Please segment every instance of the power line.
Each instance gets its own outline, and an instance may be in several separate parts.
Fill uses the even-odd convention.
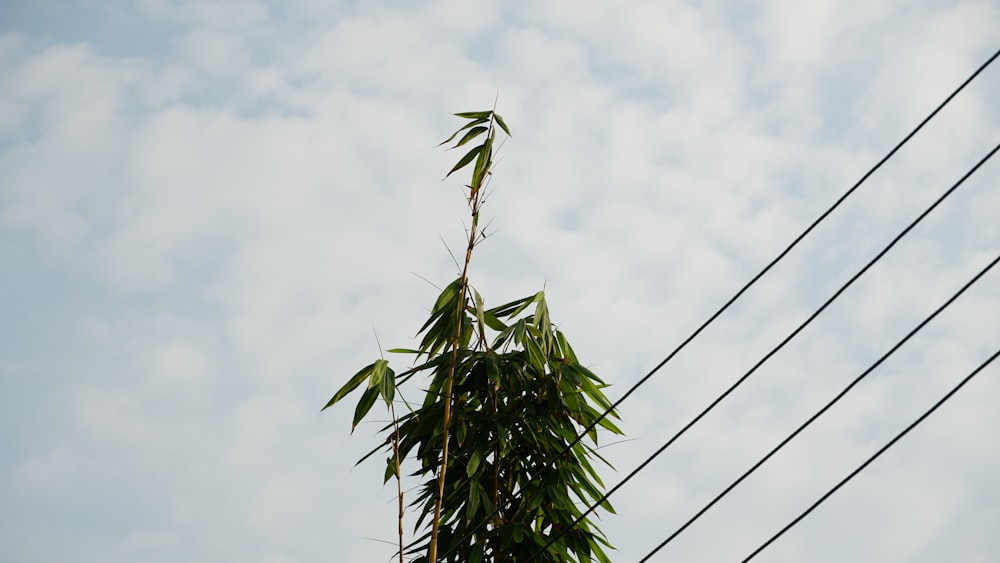
[[[868,368],[857,377],[829,402],[807,420],[713,499],[645,556],[639,563],[643,563],[674,539],[712,507],[806,428],[827,411],[911,338],[952,303],[1000,261],[999,255],[976,275],[959,289],[955,294],[920,323]]]
[[[807,509],[759,547],[743,560],[744,563],[752,559],[787,531],[798,523],[818,506],[864,469],[883,453],[891,447],[925,419],[1000,355],[1000,348],[988,358],[922,415],[846,477],[814,503]]]
[[[784,250],[748,282],[720,308],[703,323],[665,358],[634,384],[596,419],[584,429],[548,463],[553,463],[561,457],[597,426],[604,419],[682,350],[708,326],[713,322],[780,261],[820,223],[838,207],[933,118],[959,94],[970,83],[1000,56],[1000,49],[979,67],[909,133],[825,211],[787,246]],[[496,507],[492,512],[464,535],[443,557],[447,557],[460,545],[472,537],[478,529],[498,515],[502,508],[510,504],[515,498],[511,498],[504,505]],[[547,546],[530,558],[534,559]],[[555,537],[561,536],[568,528]],[[710,409],[717,403],[713,403]],[[680,432],[686,431],[687,427]]]
[[[984,157],[902,231],[881,251],[843,285],[824,303],[790,334],[710,404],[620,482],[595,502],[570,525],[564,528],[550,538],[548,542],[527,561],[530,561],[542,553],[561,536],[574,527],[643,469],[746,380],[762,365],[797,335],[817,317],[850,286],[878,261],[908,233],[1000,149],[999,143]]]

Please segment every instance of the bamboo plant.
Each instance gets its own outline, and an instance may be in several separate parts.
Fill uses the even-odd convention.
[[[497,133],[511,134],[502,117],[491,110],[454,114],[466,123],[441,144],[468,148],[445,178],[472,165],[471,181],[465,185],[471,219],[460,276],[442,290],[421,330],[418,349],[391,349],[387,352],[412,356],[411,367],[398,373],[382,357],[358,371],[322,408],[328,408],[359,388],[363,390],[354,412],[352,431],[382,397],[392,421],[381,430],[386,438],[358,463],[380,452],[387,454],[384,479],[396,479],[399,510],[399,561],[469,563],[527,561],[553,537],[560,537],[532,560],[550,562],[587,561],[608,562],[609,541],[589,517],[572,526],[582,512],[579,506],[600,500],[604,486],[591,461],[607,462],[596,453],[598,429],[591,430],[583,440],[575,441],[578,432],[590,426],[611,404],[602,391],[606,384],[579,361],[564,334],[552,323],[543,291],[490,308],[468,279],[473,251],[485,236],[478,223],[485,191],[492,174]],[[403,522],[405,511],[401,468],[405,460],[415,461],[418,492],[410,504],[417,514],[413,540],[405,546]],[[407,411],[396,417],[395,402],[414,379],[425,388],[418,408],[404,401]],[[596,425],[602,430],[622,434],[606,417]],[[607,500],[600,508],[614,512]]]

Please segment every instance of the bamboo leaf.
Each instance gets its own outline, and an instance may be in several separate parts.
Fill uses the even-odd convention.
[[[419,350],[410,349],[406,348],[393,348],[386,351],[390,353],[411,354],[420,354]]]
[[[461,288],[462,278],[458,278],[445,287],[445,288],[438,297],[432,310],[433,313],[439,313],[445,310],[452,310],[452,303],[459,297]]]
[[[476,163],[472,177],[471,187],[473,191],[478,190],[482,185],[486,177],[492,163],[492,150],[495,133],[492,131],[486,141],[481,145],[482,149],[477,156]]]
[[[519,304],[509,315],[510,317],[514,317],[521,313],[537,299],[537,294],[522,299]]]
[[[529,335],[524,340],[524,346],[530,362],[535,369],[540,373],[544,372],[545,359],[537,341]]]
[[[321,411],[331,406],[355,389],[367,378],[368,378],[375,364],[373,363],[363,368],[352,377],[330,400],[321,410]]]
[[[484,310],[484,304],[482,296],[475,290],[473,290],[475,305],[475,310],[481,333],[485,336],[485,326],[486,324]]]
[[[482,543],[478,543],[473,545],[469,557],[468,563],[482,563],[484,552],[484,547]]]
[[[489,121],[489,117],[484,117],[471,121],[462,127],[457,130],[445,140],[441,142],[438,146],[440,146],[448,143],[456,137],[460,133],[468,129]]]
[[[376,388],[370,388],[365,391],[356,408],[351,430],[352,434],[358,424],[371,409],[379,395],[379,390]]]
[[[481,455],[479,450],[475,450],[471,455],[466,470],[467,476],[471,478],[476,472],[481,462]]]
[[[481,154],[484,148],[484,145],[478,145],[470,150],[466,155],[461,158],[458,162],[448,173],[445,178],[449,177],[453,173],[463,168],[471,162],[475,158]]]
[[[389,481],[395,474],[396,465],[395,463],[395,459],[392,455],[387,458],[387,465],[386,469],[384,473],[384,479],[383,484]]]
[[[519,308],[526,302],[530,302],[534,296],[530,296],[528,297],[524,297],[489,310],[487,310],[498,318],[504,317],[505,318],[509,318],[517,315],[519,311],[524,309]]]
[[[369,389],[377,387],[381,382],[388,366],[388,362],[383,359],[378,359],[374,364],[368,386]]]
[[[562,332],[557,330],[555,334],[563,358],[570,362],[577,363],[578,361],[574,351]]]
[[[464,442],[467,435],[468,428],[466,423],[464,419],[460,418],[454,422],[456,422],[456,438],[459,446],[462,446]]]
[[[470,521],[474,519],[480,503],[480,496],[476,488],[479,484],[474,480],[469,487],[469,491],[467,500],[466,517]]]
[[[461,112],[453,114],[458,117],[469,119],[488,119],[493,112],[491,111],[475,111],[471,112]]]
[[[366,454],[355,463],[355,466],[360,465],[364,461],[381,450],[389,445],[389,441],[385,441],[377,446]]]
[[[494,113],[493,115],[497,123],[508,136],[512,137],[511,133],[508,127],[502,117],[498,114]]]
[[[475,138],[488,130],[488,128],[480,126],[471,129],[456,143],[455,148],[460,147],[466,144]]]
[[[484,311],[483,314],[484,320],[487,326],[496,331],[502,331],[508,327],[501,321],[495,316],[488,311]]]
[[[396,389],[395,372],[390,368],[386,368],[380,384],[380,392],[387,405],[391,405],[395,395]]]

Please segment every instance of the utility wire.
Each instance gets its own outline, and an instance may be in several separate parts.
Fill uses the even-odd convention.
[[[842,286],[824,303],[790,334],[760,360],[756,364],[679,431],[613,488],[608,491],[570,524],[551,537],[546,544],[531,557],[529,562],[542,553],[559,538],[574,527],[643,469],[746,380],[762,365],[797,335],[817,317],[850,286],[878,261],[908,233],[1000,149],[999,143],[984,157],[902,231],[881,251]]]
[[[925,419],[1000,355],[1000,350],[997,350],[928,410],[846,477],[814,503],[807,509],[744,559],[743,563],[749,561],[762,551],[811,512],[840,488],[854,477]]]
[[[562,451],[550,460],[550,464],[559,459],[595,427],[682,350],[708,326],[713,322],[794,248],[817,226],[854,192],[876,171],[907,143],[919,131],[947,105],[970,83],[1000,56],[999,49],[977,69],[909,133],[797,237],[775,258],[748,282],[720,308],[701,325],[666,357],[630,388],[595,420],[578,434],[574,440],[564,447]],[[493,512],[468,531],[443,557],[450,555],[454,550],[472,537],[478,529],[498,515],[502,509],[510,504],[515,498],[511,498],[503,505],[495,508]]]
[[[694,522],[787,444],[828,410],[895,352],[913,336],[948,307],[960,296],[1000,261],[1000,256],[998,256],[963,286],[950,298],[914,328],[875,362],[855,379],[830,401],[788,436],[707,504],[692,517],[639,561],[644,563],[690,526]]]
[[[891,150],[834,203],[799,235],[775,258],[746,284],[718,310],[679,345],[663,360],[631,387],[586,428],[551,461],[554,461],[563,455],[599,424],[605,418],[677,354],[710,324],[727,309],[774,266],[781,260],[822,221],[829,215],[902,147],[976,77],[1000,56],[1000,50],[998,50],[970,76]]]

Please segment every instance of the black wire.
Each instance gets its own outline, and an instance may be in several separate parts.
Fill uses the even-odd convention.
[[[656,451],[641,464],[579,516],[572,524],[563,528],[549,539],[548,543],[527,560],[532,560],[542,553],[560,537],[575,526],[650,463],[739,386],[753,373],[808,325],[873,265],[878,261],[922,220],[945,199],[949,196],[969,177],[1000,149],[999,143],[981,160],[902,231],[880,252],[842,286],[825,302],[790,334],[760,360],[756,364]]]
[[[608,408],[594,421],[577,435],[575,439],[553,458],[553,462],[568,451],[651,377],[677,354],[704,329],[726,310],[765,274],[782,259],[821,222],[857,189],[864,182],[903,146],[975,78],[1000,55],[999,49],[956,89],[915,128],[833,204],[788,245],[781,253],[747,283],[717,311],[649,372]]]
[[[748,470],[726,488],[673,533],[646,555],[639,563],[644,563],[686,529],[694,522],[787,444],[828,410],[895,352],[905,343],[945,309],[1000,261],[999,255],[943,304],[914,328],[874,363],[856,378],[836,396],[782,441]]]
[[[907,427],[850,474],[831,489],[802,513],[744,559],[743,563],[749,561],[800,521],[840,488],[868,466],[872,462],[925,419],[1000,355],[999,349],[987,359],[921,416]]]
[[[553,463],[564,455],[641,386],[647,382],[652,376],[671,360],[695,338],[792,250],[802,240],[900,149],[970,83],[1000,56],[1000,49],[974,72],[908,134],[797,237],[775,258],[748,282],[732,297],[667,356],[629,389],[596,419],[576,436],[561,452],[552,458],[549,463]],[[503,505],[497,508],[477,525],[469,530],[442,558],[446,557],[474,535],[476,531],[493,518],[515,498],[511,498]]]

